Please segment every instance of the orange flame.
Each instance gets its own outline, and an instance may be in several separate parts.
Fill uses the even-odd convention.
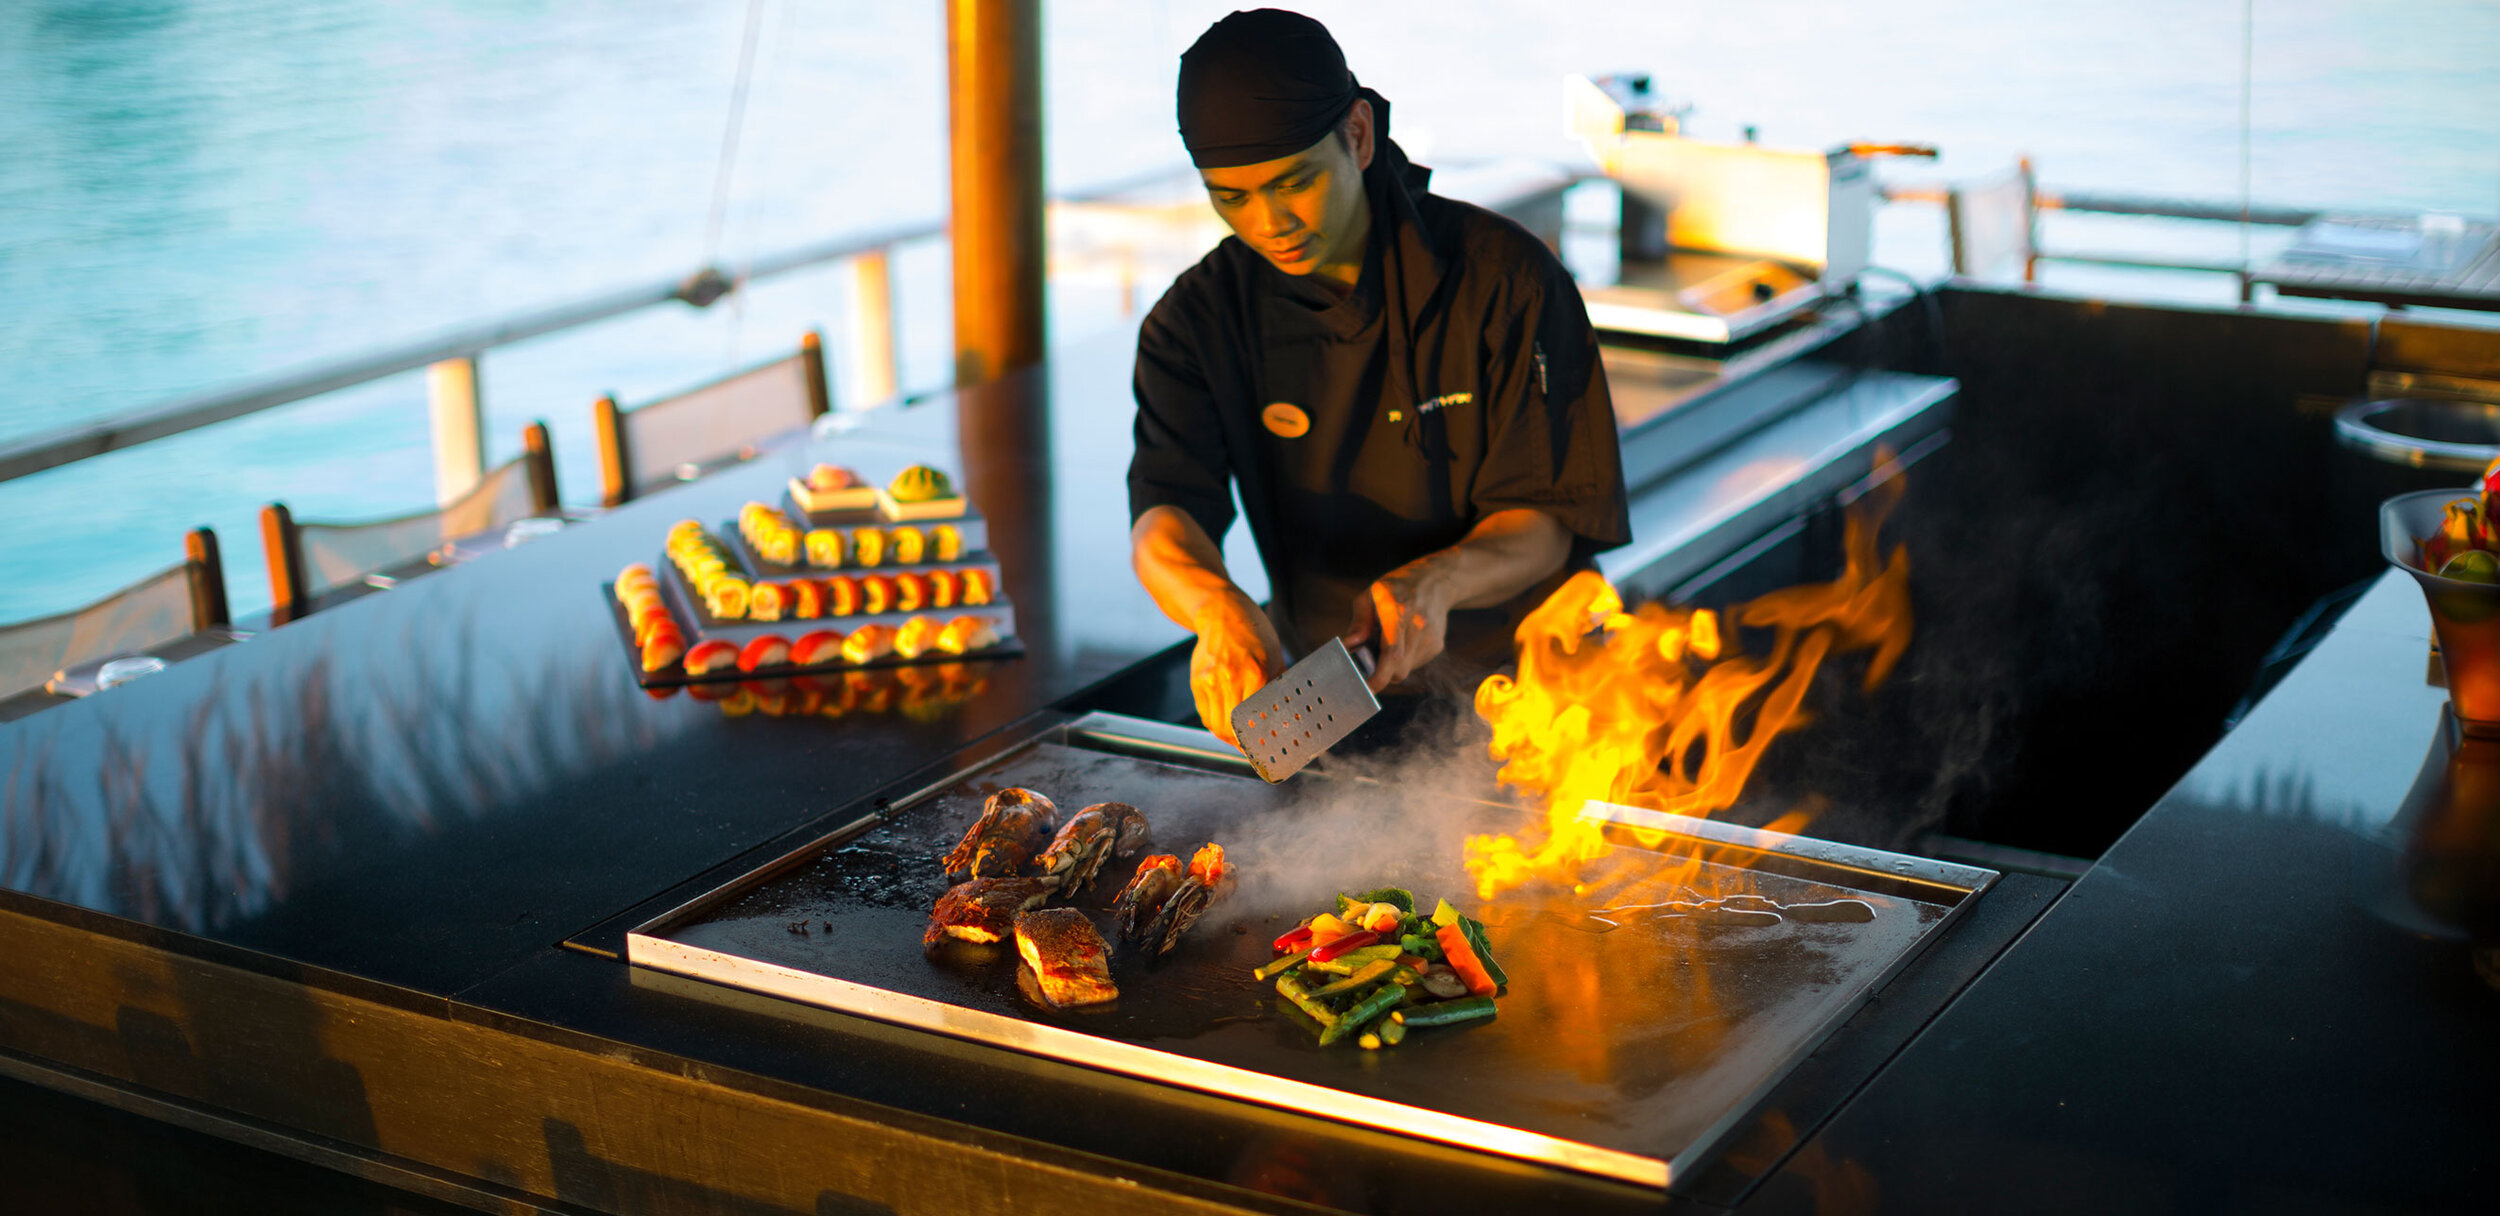
[[[1805,725],[1804,698],[1819,667],[1833,655],[1872,649],[1864,686],[1871,691],[1890,673],[1911,639],[1906,548],[1880,553],[1877,533],[1904,488],[1896,475],[1849,508],[1845,526],[1846,569],[1837,580],[1776,591],[1730,610],[1737,626],[1774,632],[1768,652],[1758,657],[1736,649],[1714,612],[1646,603],[1626,612],[1617,591],[1596,571],[1577,573],[1523,621],[1517,631],[1518,676],[1491,676],[1476,690],[1476,710],[1492,727],[1491,756],[1503,763],[1498,779],[1542,801],[1547,816],[1541,840],[1477,834],[1465,842],[1465,865],[1486,900],[1540,878],[1571,884],[1582,866],[1612,851],[1599,823],[1580,814],[1591,799],[1690,816],[1705,816],[1733,805],[1774,737]]]

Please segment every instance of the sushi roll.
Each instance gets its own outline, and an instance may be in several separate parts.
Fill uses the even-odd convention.
[[[711,613],[716,619],[736,620],[745,618],[748,610],[750,588],[745,580],[731,576],[723,576],[711,582],[705,593]]]
[[[656,587],[656,578],[650,566],[640,563],[632,563],[622,569],[614,581],[615,592],[621,601],[636,587]]]
[[[939,649],[951,654],[963,654],[997,645],[1000,638],[995,626],[988,618],[971,615],[961,615],[950,620],[940,633],[937,642]]]
[[[853,530],[851,537],[852,555],[856,564],[863,567],[874,567],[884,563],[887,544],[887,538],[884,532],[874,527],[862,527]]]
[[[833,569],[843,566],[844,540],[842,533],[835,529],[816,529],[807,532],[804,537],[804,547],[807,564],[820,568]]]
[[[784,665],[788,660],[791,646],[786,639],[776,635],[767,634],[756,637],[738,654],[737,665],[741,671],[752,672],[761,668]]]
[[[813,579],[796,579],[787,584],[791,594],[790,615],[794,620],[813,620],[825,615],[825,589],[822,583]]]
[[[669,630],[653,632],[642,644],[640,655],[642,668],[646,673],[659,671],[678,661],[687,652],[684,642],[673,626]]]
[[[827,581],[827,614],[836,617],[846,617],[856,614],[859,610],[862,596],[859,581],[849,576],[837,576]]]
[[[927,585],[929,607],[941,609],[953,608],[959,594],[959,577],[955,571],[941,569],[928,572],[923,577]]]
[[[691,675],[699,675],[726,669],[735,665],[739,657],[739,649],[735,644],[721,639],[707,639],[684,652],[685,671]]]
[[[842,656],[848,661],[856,664],[865,663],[886,657],[892,653],[895,630],[889,626],[878,624],[867,624],[852,632],[842,644]]]
[[[900,565],[918,564],[923,560],[927,541],[920,529],[910,526],[897,526],[889,532],[891,558],[894,563]]]
[[[892,644],[895,653],[906,658],[917,658],[928,650],[936,641],[941,628],[937,621],[927,616],[913,616],[897,629]]]
[[[925,581],[920,575],[912,573],[902,573],[892,576],[895,588],[894,611],[917,612],[929,598]]]
[[[959,559],[962,551],[960,531],[952,524],[938,524],[932,530],[930,546],[933,560],[943,562],[951,562]]]
[[[641,613],[631,618],[636,644],[640,645],[648,641],[651,634],[663,631],[683,634],[673,618],[664,611]]]
[[[991,603],[994,590],[989,572],[982,569],[966,569],[962,573],[959,602],[967,606],[981,606]]]
[[[781,584],[772,582],[757,582],[748,594],[747,617],[752,620],[772,622],[781,620],[788,605],[790,596],[787,588]]]
[[[891,611],[896,598],[896,584],[892,578],[884,575],[870,575],[861,580],[862,596],[861,611],[869,616]]]
[[[833,630],[818,630],[801,635],[789,648],[789,661],[798,666],[815,666],[834,661],[840,657],[844,636],[841,632]]]

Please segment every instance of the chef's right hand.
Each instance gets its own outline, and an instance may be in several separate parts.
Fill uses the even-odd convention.
[[[1233,708],[1284,671],[1283,648],[1266,613],[1244,595],[1219,596],[1202,609],[1193,626],[1198,639],[1191,658],[1190,687],[1204,726],[1228,743],[1239,746],[1230,719]]]

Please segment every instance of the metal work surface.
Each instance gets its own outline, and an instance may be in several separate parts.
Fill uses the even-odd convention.
[[[1645,909],[1604,920],[1519,903],[1478,907],[1513,980],[1493,1024],[1415,1037],[1391,1052],[1318,1048],[1248,973],[1269,957],[1268,938],[1319,905],[1328,886],[1263,872],[1290,840],[1349,800],[1391,795],[1319,769],[1292,786],[1266,786],[1208,735],[1140,723],[1143,745],[1100,715],[1010,753],[663,916],[628,938],[632,962],[1017,1050],[1660,1188],[1994,877],[1990,872],[1625,810],[1616,819],[1675,833],[1650,857],[1626,848],[1616,858],[1658,873]],[[1226,844],[1245,877],[1162,966],[1125,958],[1114,968],[1122,997],[1099,1011],[1048,1011],[1021,994],[1012,950],[949,945],[932,959],[919,946],[929,908],[948,886],[935,861],[963,832],[988,794],[1014,784],[1047,793],[1066,809],[1110,799],[1141,806],[1156,829],[1155,850],[1185,853],[1206,839]],[[1454,873],[1411,873],[1412,845],[1370,877],[1457,897],[1468,892]],[[1447,821],[1449,861],[1464,827],[1516,826],[1515,809],[1454,801]],[[1081,905],[1095,912],[1135,869],[1133,861],[1110,866]],[[1732,896],[1724,916],[1701,908],[1711,896]],[[1168,743],[1192,736],[1205,742],[1193,751]]]

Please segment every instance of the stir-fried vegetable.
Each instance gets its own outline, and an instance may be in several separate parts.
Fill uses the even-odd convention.
[[[1400,888],[1381,888],[1356,895],[1338,895],[1334,911],[1319,914],[1274,939],[1276,958],[1253,971],[1257,980],[1274,980],[1280,997],[1317,1023],[1322,1046],[1350,1039],[1373,1051],[1395,1046],[1406,1038],[1409,1027],[1466,1025],[1491,1018],[1494,998],[1509,982],[1492,956],[1483,924],[1457,912],[1446,900],[1436,900],[1427,914],[1413,892]]]

